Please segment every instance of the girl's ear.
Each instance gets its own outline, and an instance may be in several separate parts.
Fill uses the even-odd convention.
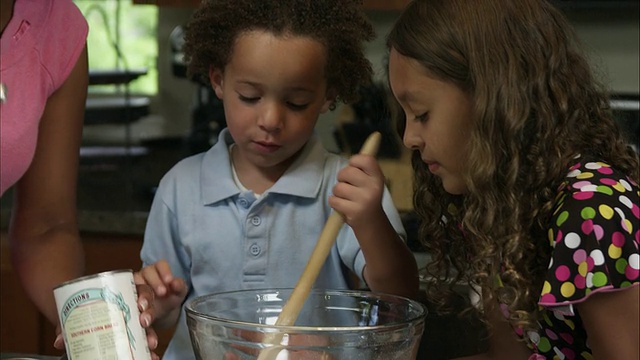
[[[223,72],[219,69],[212,66],[211,66],[209,70],[209,78],[211,85],[215,92],[217,97],[221,100],[222,100],[223,92]]]
[[[335,89],[329,89],[327,92],[325,101],[320,111],[321,113],[325,113],[330,109],[332,109],[332,106],[335,102],[337,97],[337,93]]]

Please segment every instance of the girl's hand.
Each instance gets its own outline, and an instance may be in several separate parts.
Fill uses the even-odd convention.
[[[373,219],[378,219],[381,215],[385,217],[382,207],[382,199],[384,188],[384,176],[375,158],[369,155],[356,154],[351,157],[347,166],[338,172],[337,178],[338,182],[333,189],[333,195],[329,199],[329,205],[344,216],[345,222],[355,229],[361,226],[365,226]]]
[[[137,285],[145,285],[150,287],[154,293],[153,302],[154,311],[157,318],[163,318],[180,307],[187,294],[188,289],[183,279],[175,278],[172,273],[169,265],[165,260],[161,260],[153,264],[145,267],[141,271],[134,273],[134,280]]]

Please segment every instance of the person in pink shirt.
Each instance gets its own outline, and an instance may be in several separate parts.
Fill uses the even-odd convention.
[[[77,223],[76,191],[79,154],[88,81],[88,67],[86,41],[88,26],[82,14],[71,0],[0,0],[0,29],[1,33],[0,62],[0,192],[3,196],[8,188],[14,187],[13,209],[9,226],[9,240],[12,264],[29,297],[52,324],[59,324],[52,288],[61,283],[84,275],[84,256]],[[146,326],[153,321],[152,292],[139,288],[142,325]],[[148,334],[150,349],[154,349],[158,341],[152,329]],[[64,347],[60,335],[54,344],[58,348]]]

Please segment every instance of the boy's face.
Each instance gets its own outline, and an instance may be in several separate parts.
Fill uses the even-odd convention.
[[[298,152],[306,143],[312,134],[319,115],[327,111],[333,99],[328,94],[324,70],[326,62],[325,46],[311,38],[294,36],[278,36],[262,31],[252,31],[241,34],[236,41],[231,59],[223,71],[211,68],[210,79],[217,96],[223,101],[228,128],[236,143],[237,151],[234,161],[237,168],[241,164],[263,169],[274,168],[286,170]]]
[[[414,59],[403,56],[392,48],[389,58],[389,82],[393,93],[405,113],[405,129],[403,140],[406,147],[420,152],[422,160],[426,163],[433,174],[441,178],[445,191],[452,194],[464,194],[468,191],[463,175],[467,157],[468,145],[471,136],[472,120],[472,101],[469,95],[450,82],[444,82],[430,76],[419,62]]]

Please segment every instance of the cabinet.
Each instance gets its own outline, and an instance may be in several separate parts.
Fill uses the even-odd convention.
[[[402,10],[411,0],[364,0],[363,7],[368,10]],[[201,0],[133,0],[133,4],[149,4],[161,6],[193,7],[196,7],[200,4]]]
[[[365,0],[363,4],[364,8],[368,10],[401,10],[409,4],[410,0]]]
[[[133,4],[148,5],[166,6],[189,7],[196,7],[200,4],[201,0],[133,0]]]
[[[55,339],[55,328],[37,310],[27,297],[11,267],[10,261],[7,235],[4,231],[0,234],[1,248],[1,258],[0,265],[1,269],[0,316],[0,352],[24,353],[50,355],[61,355],[61,352],[52,346]],[[129,236],[91,233],[82,235],[86,261],[86,274],[92,274],[117,269],[139,269],[141,264],[139,254],[142,244],[142,236]],[[155,351],[160,355],[164,352],[173,332],[173,328],[159,333],[159,348]]]

